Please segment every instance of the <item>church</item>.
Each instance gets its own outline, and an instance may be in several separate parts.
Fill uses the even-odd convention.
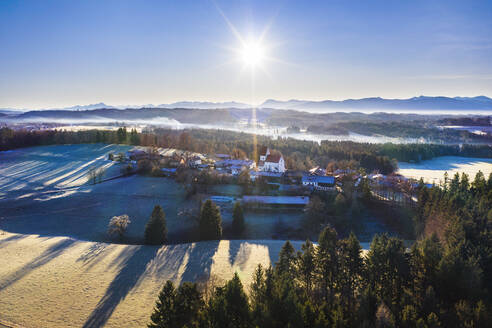
[[[258,167],[259,171],[284,173],[286,169],[285,168],[285,162],[281,154],[271,154],[268,147],[261,147],[259,151],[259,160]]]

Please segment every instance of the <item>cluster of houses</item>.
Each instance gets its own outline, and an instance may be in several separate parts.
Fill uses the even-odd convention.
[[[284,157],[279,153],[273,152],[267,147],[260,147],[258,151],[258,164],[254,160],[246,159],[232,159],[228,154],[216,154],[212,156],[173,149],[155,149],[150,152],[140,148],[136,148],[131,150],[126,153],[126,159],[135,166],[139,160],[146,159],[151,159],[158,160],[164,167],[160,170],[166,175],[171,176],[176,174],[178,168],[183,167],[200,170],[209,169],[213,169],[221,173],[236,176],[247,170],[251,180],[254,181],[260,177],[264,177],[268,180],[287,181],[291,184],[300,185],[316,190],[325,191],[333,191],[337,189],[336,182],[339,176],[331,175],[327,175],[324,169],[317,167],[307,171],[286,170]],[[341,174],[345,172],[334,172]]]

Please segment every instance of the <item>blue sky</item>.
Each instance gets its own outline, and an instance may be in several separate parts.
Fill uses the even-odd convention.
[[[339,99],[378,96],[390,98],[403,98],[421,95],[468,96],[483,95],[492,96],[492,1],[215,1],[102,1],[26,1],[0,1],[0,107],[41,108],[105,102],[109,104],[157,104],[184,100],[261,102],[268,98],[283,99]],[[253,70],[240,61],[237,53],[230,49],[241,49],[240,43],[224,18],[225,16],[244,39],[257,39],[264,32],[263,46],[267,49],[268,58]]]

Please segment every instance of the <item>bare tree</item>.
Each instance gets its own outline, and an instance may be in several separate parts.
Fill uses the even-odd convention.
[[[131,222],[128,215],[124,215],[116,216],[112,217],[109,223],[108,228],[108,234],[111,235],[117,234],[121,240],[128,226]]]

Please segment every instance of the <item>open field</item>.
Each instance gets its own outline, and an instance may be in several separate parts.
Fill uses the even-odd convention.
[[[492,170],[492,159],[482,158],[471,158],[451,156],[445,156],[423,161],[419,163],[408,163],[400,162],[398,173],[409,178],[413,178],[418,179],[423,178],[425,182],[438,184],[444,177],[444,173],[447,172],[451,179],[455,173],[467,173],[472,181],[477,172],[481,170],[487,179]]]
[[[28,327],[143,327],[147,323],[160,289],[168,278],[176,282],[200,280],[211,275],[219,280],[230,279],[236,270],[247,286],[258,263],[266,266],[277,260],[277,255],[284,241],[261,241],[227,240],[174,245],[160,247],[85,242],[65,237],[41,237],[37,235],[26,235],[3,233],[0,238],[0,321],[4,320]],[[300,248],[300,242],[293,242],[296,248]]]

